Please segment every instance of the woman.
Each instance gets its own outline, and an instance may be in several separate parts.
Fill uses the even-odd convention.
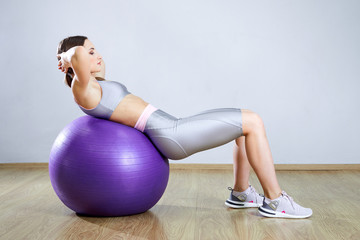
[[[203,112],[187,118],[176,118],[155,107],[129,92],[126,87],[118,82],[105,80],[105,67],[101,56],[96,50],[95,46],[85,36],[75,36],[67,38],[60,42],[58,49],[58,68],[65,73],[66,84],[71,88],[76,102],[84,113],[92,116],[109,120],[133,127],[147,135],[163,155],[174,160],[181,159],[200,151],[216,147],[235,140],[234,157],[234,165],[235,185],[225,203],[228,207],[237,208],[258,207],[260,214],[267,217],[298,218],[304,218],[312,216],[312,209],[304,208],[294,202],[291,197],[281,190],[276,177],[273,161],[262,120],[259,115],[249,110],[241,109],[216,109]],[[249,184],[250,166],[254,169],[264,191],[264,196],[258,194],[254,188]]]

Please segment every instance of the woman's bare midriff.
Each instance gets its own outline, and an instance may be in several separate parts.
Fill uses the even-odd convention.
[[[123,124],[132,127],[134,127],[137,121],[148,104],[142,99],[132,94],[128,94],[123,98],[115,109],[111,116],[109,120]],[[96,82],[89,84],[87,91],[83,91],[78,88],[74,82],[72,85],[72,91],[75,99],[78,104],[87,109],[91,109],[97,106],[101,99],[101,90],[100,85]]]
[[[116,122],[121,123],[128,126],[134,127],[137,121],[145,109],[148,104],[147,102],[146,102],[142,99],[132,94],[128,94],[130,95],[125,96],[121,102],[118,105],[114,111],[110,118],[110,120]]]

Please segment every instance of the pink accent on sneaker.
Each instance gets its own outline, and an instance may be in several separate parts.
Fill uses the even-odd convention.
[[[285,211],[282,211],[282,213],[285,213]]]
[[[145,128],[147,121],[151,114],[157,110],[157,108],[156,108],[150,104],[146,107],[141,115],[138,120],[135,126],[133,127],[142,132],[143,132]]]
[[[249,201],[249,203],[253,203],[253,201]]]

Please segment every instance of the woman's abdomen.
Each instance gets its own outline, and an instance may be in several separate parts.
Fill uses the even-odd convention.
[[[123,124],[132,127],[134,127],[137,121],[148,104],[148,103],[139,97],[136,96],[132,94],[127,94],[129,95],[125,96],[115,109],[111,116],[109,120]]]

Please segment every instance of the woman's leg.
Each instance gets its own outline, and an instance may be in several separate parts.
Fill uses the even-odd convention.
[[[151,115],[146,124],[144,132],[163,155],[172,160],[180,160],[198,152],[217,147],[230,142],[242,136],[242,116],[241,109],[229,108],[223,108],[221,109],[215,109],[204,111],[195,115],[183,118],[176,118],[161,110],[157,110]]]
[[[260,117],[255,113],[248,110],[244,110],[228,108],[229,109],[213,109],[185,118],[176,118],[160,110],[155,111],[147,121],[144,133],[147,134],[157,148],[167,157],[174,160],[182,159],[195,153],[222,145],[231,141],[245,135],[245,142],[246,154],[251,165],[258,177],[263,188],[265,196],[272,199],[280,195],[281,190],[277,182],[273,163],[263,123]],[[248,170],[244,170],[247,179],[249,174]],[[241,171],[241,167],[237,167]]]
[[[248,157],[248,161],[255,172],[263,188],[265,197],[272,199],[278,198],[281,194],[281,189],[278,183],[276,175],[273,161],[263,122],[259,115],[249,110],[242,110],[243,128],[243,133],[245,137],[245,144],[246,154],[242,152],[240,159],[237,161],[238,167],[246,167],[242,170],[238,169],[234,173],[244,173],[245,175],[243,178],[235,174],[235,178],[245,182],[237,183],[242,186],[248,183],[248,168],[246,164],[245,157],[246,155]],[[240,136],[235,142],[240,143],[240,151],[242,146],[241,143],[243,141]]]
[[[242,110],[243,116],[243,133],[245,137],[240,137],[236,139],[236,145],[234,158],[235,187],[238,186],[240,191],[244,189],[248,185],[249,173],[248,162],[254,170],[263,188],[265,197],[262,206],[259,207],[259,213],[264,216],[269,217],[294,218],[306,218],[312,216],[312,210],[309,208],[305,208],[295,203],[291,197],[285,192],[281,190],[277,180],[274,166],[268,141],[266,136],[265,129],[262,119],[257,114],[247,110]],[[230,196],[230,200],[228,199],[225,204],[231,207],[239,208],[237,204],[231,201],[233,196]],[[243,173],[243,177],[239,175]]]
[[[236,144],[234,146],[233,156],[234,164],[233,162],[234,170],[234,188],[233,188],[235,191],[242,192],[246,190],[249,186],[250,166],[246,153],[245,142],[245,136],[241,136],[243,137],[240,137],[235,140]]]

